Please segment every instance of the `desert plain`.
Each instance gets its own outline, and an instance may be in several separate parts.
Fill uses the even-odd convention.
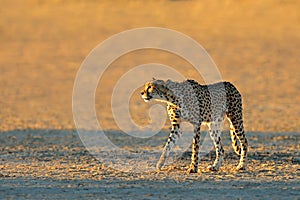
[[[77,198],[104,199],[229,199],[300,199],[300,119],[300,87],[299,83],[300,71],[300,24],[299,1],[294,0],[236,1],[167,1],[74,1],[2,0],[0,10],[0,86],[1,90],[0,109],[0,199],[64,199]],[[83,61],[96,46],[113,35],[132,28],[159,27],[171,29],[181,32],[191,37],[204,47],[216,64],[223,79],[235,84],[243,96],[245,129],[249,141],[248,170],[239,172],[235,170],[239,158],[233,153],[229,137],[228,124],[226,124],[222,138],[225,146],[225,160],[219,172],[206,171],[206,167],[213,162],[214,152],[201,156],[199,167],[201,172],[194,174],[185,174],[185,166],[189,165],[190,149],[182,153],[180,158],[164,167],[162,171],[129,172],[115,169],[106,165],[90,153],[82,142],[77,132],[72,113],[72,92],[77,73]],[[123,55],[112,63],[102,77],[95,93],[95,108],[99,123],[109,136],[133,152],[140,144],[122,138],[122,132],[115,121],[111,109],[111,97],[115,85],[124,73],[136,66],[146,63],[161,63],[171,66],[187,78],[203,83],[203,79],[190,64],[177,56],[157,50],[145,49]],[[132,118],[137,124],[144,125],[149,122],[148,110],[149,104],[144,103],[136,90],[129,101]],[[156,145],[144,143],[146,150],[154,149],[159,153],[168,135],[168,121],[157,136]],[[139,166],[138,161],[131,165]],[[114,161],[118,166],[118,158]],[[204,134],[207,129],[203,127]]]

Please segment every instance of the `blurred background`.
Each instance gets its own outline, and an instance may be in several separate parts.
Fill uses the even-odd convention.
[[[133,28],[155,26],[173,29],[192,37],[206,49],[217,65],[223,78],[235,84],[243,95],[244,105],[244,118],[247,131],[271,132],[300,132],[299,118],[300,114],[300,87],[299,83],[300,71],[300,1],[292,0],[232,1],[234,0],[218,1],[203,0],[199,1],[162,0],[156,1],[110,1],[56,0],[52,1],[32,0],[1,0],[0,15],[0,85],[1,92],[0,105],[0,132],[19,129],[68,130],[75,128],[72,113],[72,90],[77,71],[84,59],[95,46],[114,34]],[[152,50],[144,50],[130,53],[121,57],[110,66],[109,76],[105,76],[99,83],[108,86],[97,90],[96,103],[98,118],[103,128],[113,130],[118,129],[113,119],[110,108],[110,99],[114,84],[128,69],[141,64],[152,62],[167,64],[182,72],[187,78],[193,78],[203,83],[202,78],[183,60],[169,53]],[[131,102],[131,114],[137,123],[144,124],[149,120],[147,106],[135,92]]]

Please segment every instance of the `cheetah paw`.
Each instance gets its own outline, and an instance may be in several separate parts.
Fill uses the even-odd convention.
[[[164,164],[164,160],[162,159],[160,159],[156,166],[156,170],[159,171],[161,170]]]
[[[194,167],[189,167],[187,171],[186,170],[187,174],[193,173],[197,173],[198,171],[198,169]]]
[[[211,165],[210,166],[209,165],[207,169],[211,171],[218,171],[220,169],[218,167]]]
[[[236,168],[236,170],[241,171],[246,170],[246,167],[241,165],[238,165]]]

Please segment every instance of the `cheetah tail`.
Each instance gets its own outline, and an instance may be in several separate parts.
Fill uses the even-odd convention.
[[[233,148],[236,154],[241,155],[241,149],[238,143],[236,134],[232,129],[230,132],[232,143]]]

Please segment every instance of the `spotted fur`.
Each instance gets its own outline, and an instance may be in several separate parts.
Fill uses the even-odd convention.
[[[188,170],[189,173],[194,173],[198,171],[198,160],[200,137],[200,128],[203,123],[208,124],[210,136],[214,144],[216,151],[216,158],[213,164],[207,168],[210,170],[215,171],[219,170],[223,159],[224,151],[221,140],[221,128],[226,116],[230,122],[230,130],[233,149],[241,157],[237,169],[240,170],[245,169],[248,143],[244,132],[242,110],[242,99],[241,95],[234,85],[229,82],[222,82],[209,85],[201,85],[193,80],[189,80],[182,82],[174,82],[170,80],[166,81],[160,80],[153,80],[146,83],[141,93],[143,99],[147,102],[153,99],[159,101],[167,102],[167,108],[168,114],[171,124],[171,131],[160,158],[157,164],[157,170],[161,169],[172,147],[180,136],[182,134],[180,130],[180,122],[183,120],[187,121],[194,125],[194,136],[192,146],[192,152],[191,163]]]

